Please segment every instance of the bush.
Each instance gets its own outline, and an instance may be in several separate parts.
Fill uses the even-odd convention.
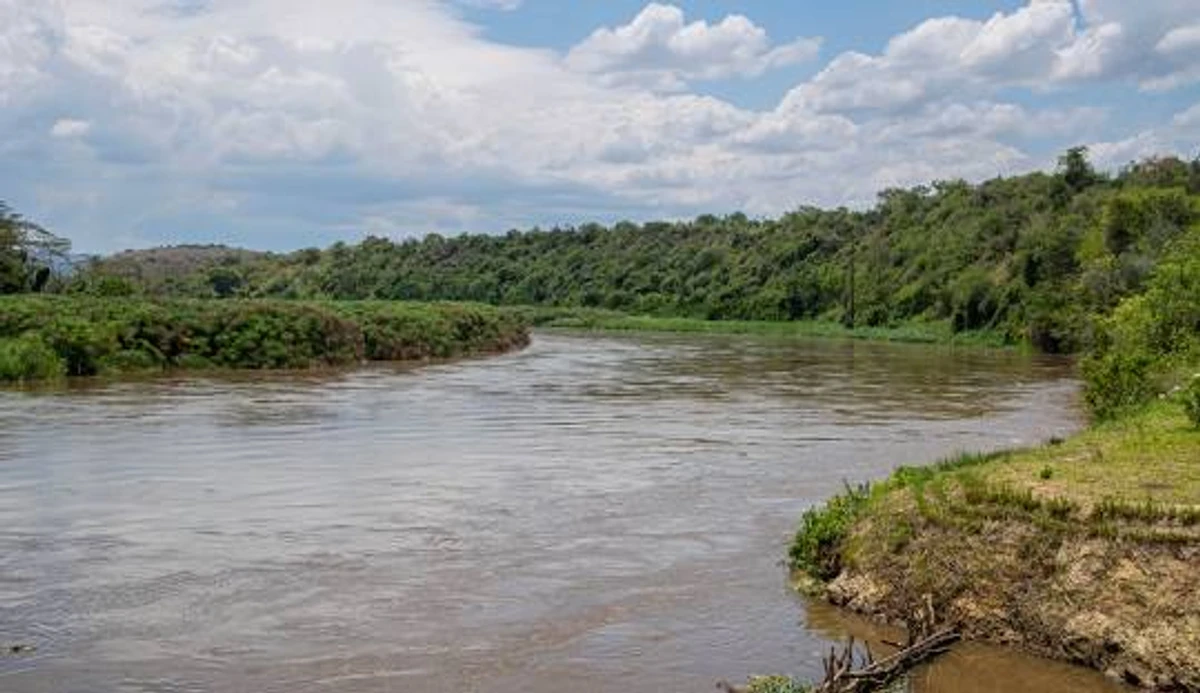
[[[1200,372],[1191,377],[1187,383],[1181,389],[1179,395],[1186,414],[1194,427],[1200,428]]]
[[[119,344],[115,332],[109,324],[89,321],[85,319],[72,317],[55,317],[41,332],[48,343],[65,363],[68,376],[90,376],[100,374],[105,361],[119,350]]]
[[[1117,352],[1098,357],[1089,357],[1083,361],[1082,372],[1085,382],[1084,397],[1090,412],[1098,420],[1110,420],[1147,402],[1153,397],[1156,389],[1151,378],[1151,369],[1155,360],[1147,353],[1125,353]]]
[[[32,380],[57,378],[65,374],[66,366],[50,346],[36,335],[27,335],[13,339],[0,339],[0,382],[7,381],[22,382]]]
[[[21,296],[0,298],[0,340],[35,335],[60,360],[67,375],[93,375],[107,371],[219,367],[253,369],[304,368],[352,364],[364,360],[395,360],[446,357],[488,351],[499,351],[522,345],[528,340],[527,319],[517,313],[485,306],[458,304],[350,303],[308,303],[288,301],[190,300],[153,301],[118,298]],[[24,373],[23,369],[11,365],[13,372]]]

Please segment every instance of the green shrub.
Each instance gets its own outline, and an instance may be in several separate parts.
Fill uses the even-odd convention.
[[[57,378],[65,374],[66,366],[50,346],[36,335],[28,335],[13,339],[0,339],[0,382],[7,381],[21,382]]]
[[[811,508],[802,515],[800,528],[796,535],[790,551],[790,563],[792,568],[820,580],[830,580],[840,575],[843,565],[842,551],[852,523],[857,519],[869,500],[871,490],[865,485],[857,488],[847,487],[844,493],[832,498],[823,506]]]
[[[92,375],[105,371],[149,370],[159,368],[223,368],[274,369],[346,365],[364,360],[398,360],[453,356],[486,351],[499,351],[524,344],[528,339],[527,319],[517,313],[492,307],[463,304],[415,304],[382,302],[312,303],[294,301],[210,300],[178,300],[156,301],[122,298],[18,296],[0,298],[0,340],[34,333],[61,359],[68,375]]]
[[[100,374],[105,361],[119,350],[119,345],[115,331],[110,324],[90,321],[86,319],[73,317],[55,317],[42,330],[45,339],[64,362],[66,366],[67,374],[73,376],[88,376]]]
[[[1151,375],[1151,368],[1155,363],[1151,355],[1143,353],[1117,353],[1084,359],[1082,366],[1082,373],[1085,381],[1084,398],[1093,416],[1100,421],[1112,419],[1150,400],[1156,391]]]
[[[1179,393],[1179,397],[1186,414],[1191,422],[1196,428],[1200,428],[1200,373],[1192,376],[1185,385],[1183,385]]]

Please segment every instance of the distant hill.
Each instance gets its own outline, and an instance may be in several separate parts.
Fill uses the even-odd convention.
[[[169,277],[178,277],[214,267],[242,264],[268,258],[270,253],[249,250],[221,245],[180,245],[136,250],[127,250],[95,260],[97,264],[112,273],[146,281],[163,280]]]

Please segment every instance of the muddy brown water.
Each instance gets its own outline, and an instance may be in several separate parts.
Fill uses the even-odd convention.
[[[38,649],[19,656],[0,655],[0,691],[65,693],[234,691],[267,692],[484,691],[502,693],[710,691],[718,679],[776,672],[813,677],[832,640],[866,627],[838,612],[804,603],[788,591],[781,559],[800,512],[851,482],[880,477],[902,462],[925,461],[954,452],[1034,443],[1076,428],[1070,365],[1053,359],[929,347],[753,338],[539,334],[530,349],[513,355],[412,369],[380,367],[328,375],[211,376],[84,384],[42,392],[0,392],[0,643],[30,643]],[[973,645],[915,676],[912,689],[925,692],[1117,691],[1091,672]]]

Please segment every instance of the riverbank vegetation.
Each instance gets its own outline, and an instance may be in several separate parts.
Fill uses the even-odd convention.
[[[1002,348],[1012,345],[1002,334],[986,330],[955,332],[945,322],[925,322],[913,321],[896,325],[871,327],[867,326],[849,327],[841,323],[825,320],[779,321],[706,320],[697,318],[661,317],[628,314],[604,309],[539,307],[522,307],[521,311],[536,326],[551,329],[567,329],[581,331],[646,332],[662,332],[684,334],[730,334],[794,338],[811,337],[911,343],[942,344]]]
[[[936,602],[938,614],[973,637],[1019,645],[1038,653],[1091,666],[1131,684],[1162,690],[1200,691],[1200,229],[1195,224],[1168,244],[1139,292],[1125,297],[1110,314],[1095,318],[1093,343],[1083,361],[1085,401],[1095,424],[1078,436],[1031,450],[963,456],[926,468],[900,468],[890,479],[851,490],[804,514],[789,556],[799,585],[840,605],[896,622],[925,600]]]
[[[526,344],[529,338],[526,320],[513,311],[480,305],[443,303],[345,302],[155,300],[23,295],[0,297],[0,381],[20,381],[121,372],[208,368],[251,369],[314,368],[352,364],[367,360],[402,360],[444,358],[484,352],[499,352]]]
[[[641,316],[704,321],[814,321],[858,328],[930,326],[943,333],[989,332],[1011,342],[1029,342],[1046,351],[1073,352],[1090,345],[1092,316],[1108,314],[1126,296],[1140,292],[1168,246],[1197,220],[1200,191],[1200,162],[1169,157],[1138,162],[1112,176],[1093,170],[1082,148],[1064,154],[1057,171],[981,182],[948,181],[881,192],[876,206],[863,210],[803,208],[775,219],[752,219],[740,214],[678,222],[624,223],[447,238],[437,235],[397,242],[381,238],[283,254],[253,253],[216,247],[170,248],[119,254],[78,274],[72,290],[111,294],[318,299],[463,300],[495,304],[600,309]],[[637,326],[655,328],[667,323],[645,320]]]

